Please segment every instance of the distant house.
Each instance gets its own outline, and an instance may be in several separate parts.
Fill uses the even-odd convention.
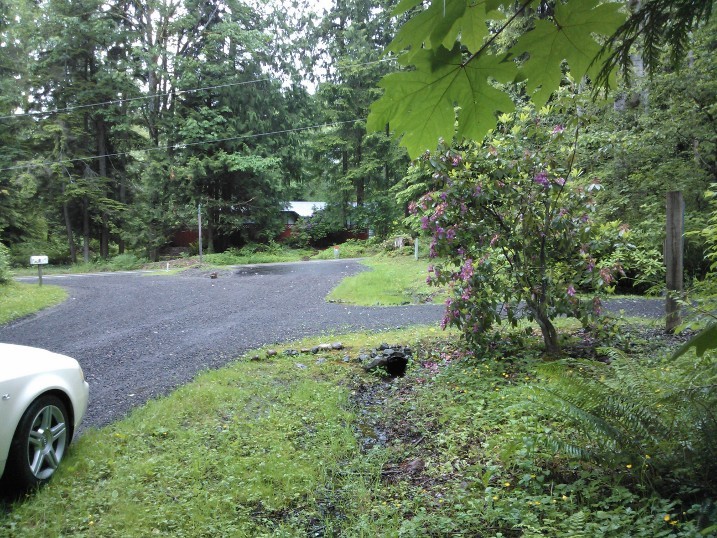
[[[286,207],[282,212],[284,219],[285,229],[280,235],[280,239],[285,239],[291,236],[293,226],[296,224],[299,218],[309,218],[313,216],[315,212],[322,210],[327,206],[326,202],[300,201],[291,201],[286,203]]]
[[[296,224],[298,218],[308,218],[314,215],[315,212],[322,210],[326,207],[326,202],[298,201],[292,201],[287,203],[287,206],[283,213],[286,219],[285,224],[290,225]]]

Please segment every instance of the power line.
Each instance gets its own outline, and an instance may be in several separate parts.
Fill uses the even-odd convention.
[[[203,141],[160,146],[102,155],[87,156],[82,158],[66,159],[55,161],[47,161],[40,163],[31,163],[4,168],[0,168],[0,172],[54,165],[55,164],[65,164],[90,161],[102,158],[108,158],[125,156],[137,153],[146,153],[170,149],[183,149],[187,147],[231,141],[244,140],[289,133],[353,123],[366,118],[358,118],[353,120],[348,120],[297,128],[280,130],[270,132],[258,133],[251,135],[244,135],[233,137]]]
[[[169,96],[223,88],[230,87],[253,84],[274,80],[270,78],[263,78],[246,81],[180,90],[171,92],[150,94],[148,95],[122,99],[112,100],[102,102],[72,106],[45,111],[33,111],[1,116],[0,120],[11,119],[23,117],[48,116],[55,114],[82,109],[101,107],[110,105]],[[341,67],[348,68],[361,67],[395,60],[392,58],[384,58],[384,59],[368,62],[344,65]]]
[[[81,109],[98,107],[153,98],[207,90],[258,83],[273,80],[268,78],[247,81],[195,88],[164,93],[159,93],[130,98],[113,100],[103,102],[73,106],[45,111],[34,111],[4,116],[0,116],[0,120],[29,116],[42,116],[49,115]]]

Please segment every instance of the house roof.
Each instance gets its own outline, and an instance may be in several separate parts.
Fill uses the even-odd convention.
[[[301,217],[312,217],[316,210],[321,210],[325,208],[326,202],[298,201],[291,201],[287,203],[286,211],[294,212]]]

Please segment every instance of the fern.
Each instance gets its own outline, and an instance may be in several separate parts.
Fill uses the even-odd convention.
[[[688,354],[652,365],[628,357],[620,350],[610,349],[600,351],[612,359],[611,364],[577,360],[557,361],[543,366],[540,373],[546,383],[531,388],[537,402],[576,427],[580,435],[569,440],[555,435],[550,442],[552,447],[573,458],[593,461],[611,466],[639,464],[639,477],[659,489],[681,490],[714,494],[717,490],[712,477],[717,475],[717,365],[714,354],[707,353],[701,358]]]

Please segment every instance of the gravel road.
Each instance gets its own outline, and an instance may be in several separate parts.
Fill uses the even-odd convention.
[[[356,329],[380,330],[415,324],[437,323],[441,319],[443,308],[435,305],[369,308],[327,303],[324,297],[341,279],[365,269],[357,260],[332,260],[323,262],[306,262],[243,267],[221,272],[218,279],[210,279],[207,272],[194,271],[171,276],[136,273],[107,273],[92,275],[45,276],[42,281],[66,287],[70,295],[69,300],[34,316],[0,327],[0,341],[45,348],[74,357],[81,363],[91,386],[90,405],[82,428],[102,426],[120,418],[133,408],[192,379],[198,371],[223,365],[250,349],[313,335],[345,332]]]
[[[178,275],[147,274],[138,272],[45,276],[43,281],[65,287],[71,296],[65,303],[0,328],[0,341],[40,347],[75,357],[81,364],[91,385],[90,405],[82,428],[103,426],[120,418],[133,408],[190,380],[201,370],[222,366],[250,349],[315,335],[318,342],[328,340],[328,335],[360,329],[381,330],[416,324],[436,324],[443,316],[443,306],[434,305],[370,308],[327,303],[324,297],[341,279],[366,269],[356,260],[332,260],[328,261],[246,266],[220,272],[219,279],[209,279],[209,271],[192,270]],[[624,299],[608,302],[608,310],[631,315],[662,316],[663,302]]]

